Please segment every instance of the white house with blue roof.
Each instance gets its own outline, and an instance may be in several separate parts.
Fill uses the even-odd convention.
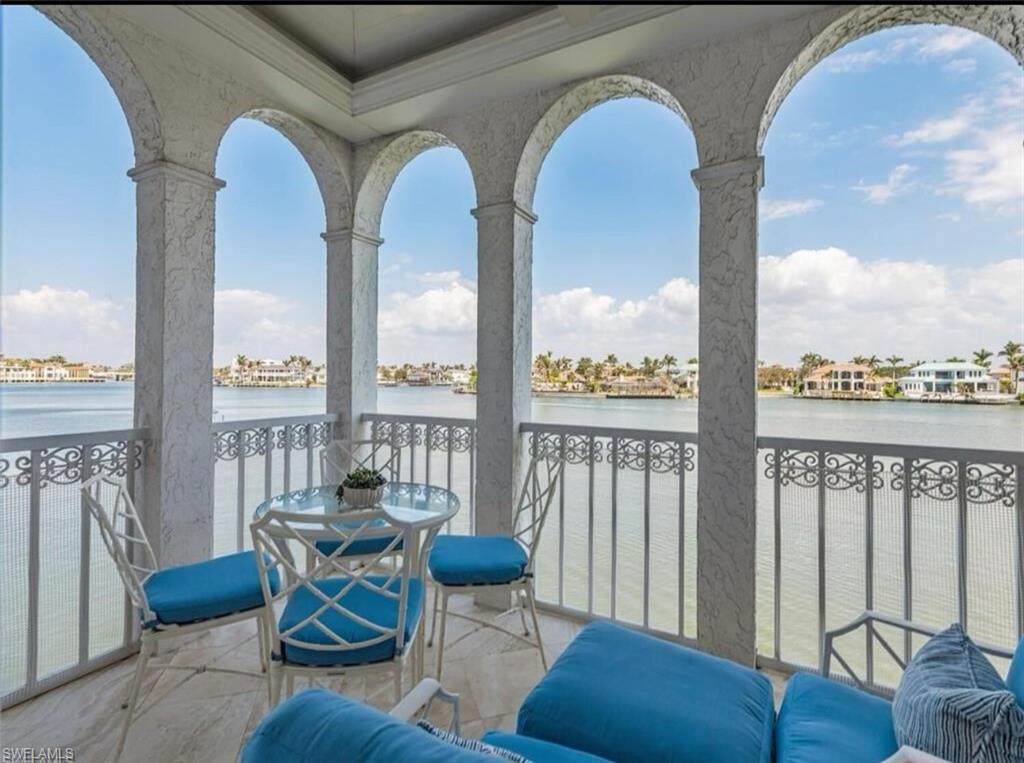
[[[899,382],[899,386],[907,397],[915,398],[933,394],[954,394],[966,391],[971,394],[990,392],[998,392],[998,381],[988,374],[988,369],[978,364],[967,362],[929,362],[915,366]]]

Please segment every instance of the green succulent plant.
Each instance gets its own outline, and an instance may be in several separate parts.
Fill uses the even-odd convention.
[[[370,468],[360,467],[347,474],[342,483],[342,488],[359,489],[373,489],[384,485],[388,482],[383,475],[378,471]]]

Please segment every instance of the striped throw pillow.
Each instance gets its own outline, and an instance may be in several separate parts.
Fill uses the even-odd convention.
[[[958,623],[930,639],[907,665],[893,700],[893,722],[897,743],[919,749],[954,763],[1024,762],[1024,713],[991,663],[964,632]]]
[[[514,752],[477,740],[464,738],[453,732],[438,728],[425,720],[420,720],[416,725],[436,737],[454,746],[472,751],[490,755],[498,759],[512,763],[532,763],[528,759]]]

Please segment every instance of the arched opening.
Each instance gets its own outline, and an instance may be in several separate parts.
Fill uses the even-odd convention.
[[[378,401],[379,411],[475,418],[476,404],[474,391],[476,360],[477,262],[475,221],[469,213],[475,204],[473,176],[462,154],[455,147],[435,147],[418,154],[397,175],[383,207],[380,229],[384,242],[379,248],[378,359],[381,384]]]
[[[133,386],[121,380],[133,372],[135,312],[135,187],[125,174],[148,144],[133,144],[132,125],[119,103],[118,90],[138,85],[127,68],[110,69],[120,50],[78,10],[81,25],[56,24],[30,7],[4,6],[0,11],[3,86],[2,277],[0,344],[3,350],[0,437],[15,438],[132,428]],[[78,628],[59,627],[77,616],[84,620],[87,659],[121,646],[124,633],[123,591],[112,563],[94,554],[85,596],[81,598],[78,574],[83,563],[82,507],[62,465],[72,465],[86,448],[59,446],[48,451],[55,465],[32,508],[31,485],[13,473],[29,453],[4,453],[2,473],[4,511],[0,513],[3,568],[0,591],[4,604],[2,638],[8,646],[0,657],[0,696],[22,690],[26,683],[78,666],[80,657]],[[38,630],[31,622],[29,567],[32,518],[41,548],[55,550],[54,564],[42,564],[35,582],[40,615]],[[34,637],[38,658],[31,676],[25,647]],[[109,56],[90,60],[95,42],[103,39]],[[137,137],[158,132],[135,124]],[[92,549],[101,548],[98,534],[92,535]]]
[[[696,144],[680,103],[661,87],[636,77],[614,76],[587,82],[568,92],[547,112],[527,142],[516,180],[516,199],[539,217],[533,232],[533,420],[563,424],[696,431],[699,197],[689,175],[698,164]],[[676,633],[682,619],[687,635],[695,633],[695,511],[686,516],[684,560],[680,560],[680,488],[678,475],[650,473],[649,524],[645,530],[644,502],[619,503],[612,531],[612,495],[645,495],[644,470],[590,469],[586,458],[568,461],[558,510],[549,516],[537,558],[538,597]],[[651,590],[649,612],[644,613],[645,543],[649,543],[649,579],[660,581]],[[594,496],[592,546],[594,555],[592,589],[588,585],[591,491]],[[680,597],[689,601],[684,618],[679,616]],[[694,507],[693,483],[685,489]]]
[[[1020,58],[1020,19],[1007,7],[857,8],[831,26],[795,60],[776,88],[761,129],[767,182],[760,199],[759,336],[760,435],[836,441],[1019,451],[1024,418],[1018,405],[965,405],[1010,402],[999,380],[1000,351],[1021,340],[1024,323],[1024,108]],[[814,665],[819,657],[818,611],[827,629],[849,622],[867,607],[935,624],[968,618],[973,637],[995,643],[1015,643],[1017,635],[1005,571],[1013,568],[1013,513],[989,495],[967,500],[962,525],[951,497],[933,492],[927,464],[957,470],[955,451],[944,460],[847,457],[824,464],[827,469],[847,468],[848,479],[824,483],[820,505],[799,480],[788,483],[775,498],[771,479],[760,480],[758,499],[758,590],[759,652],[795,664]],[[893,680],[897,672],[875,648],[873,669],[880,681]],[[818,451],[794,445],[792,464],[817,465]],[[865,646],[843,654],[862,675],[869,658]],[[915,487],[902,488],[903,468]],[[921,405],[926,398],[947,405]]]
[[[234,121],[223,135],[217,155],[217,175],[227,183],[217,196],[213,409],[215,421],[248,420],[323,414],[325,407],[325,327],[326,299],[324,241],[326,198],[332,187],[330,157],[309,153],[311,145],[296,141],[288,127],[299,123],[275,112],[256,111]],[[236,461],[216,461],[213,553],[225,553],[248,544],[247,532],[239,532],[241,519],[236,514],[239,474]],[[265,497],[265,465],[262,458],[248,458],[243,488],[247,506],[255,506]],[[274,460],[270,480],[275,490],[285,489],[284,459]],[[305,472],[305,457],[292,468],[294,484]]]

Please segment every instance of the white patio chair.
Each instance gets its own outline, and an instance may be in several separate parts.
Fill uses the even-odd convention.
[[[334,440],[320,451],[320,470],[321,484],[339,484],[349,472],[356,468],[369,468],[378,470],[390,481],[400,481],[401,451],[387,439],[365,439],[361,440]]]
[[[267,610],[283,603],[280,617],[270,618],[271,658],[271,707],[279,701],[284,681],[291,696],[296,676],[312,679],[367,671],[392,670],[397,702],[402,696],[402,668],[410,656],[416,681],[422,676],[423,650],[421,626],[424,596],[422,570],[411,570],[410,561],[414,539],[411,527],[395,525],[382,508],[347,511],[342,522],[337,515],[269,511],[250,526]],[[347,551],[356,543],[383,543],[364,565],[349,570]],[[303,547],[313,563],[300,571],[291,549]],[[374,566],[386,557],[395,557],[399,563],[382,573],[373,573]],[[272,586],[273,576],[282,574],[287,582],[278,591]],[[437,528],[426,533],[429,543]]]
[[[445,644],[446,618],[449,614],[507,634],[539,650],[543,668],[548,669],[537,617],[533,581],[533,565],[542,530],[564,466],[557,448],[545,448],[542,442],[541,450],[531,459],[517,506],[511,536],[447,535],[437,537],[430,552],[428,564],[430,579],[435,585],[432,623],[429,644],[433,644],[440,602],[441,617],[436,676],[441,677]],[[498,617],[519,611],[523,633],[515,633],[493,622],[460,613],[448,613],[448,598],[454,594],[467,594],[486,590],[503,590],[513,594],[515,605]],[[525,615],[528,606],[533,623],[535,641],[528,638],[530,634]]]
[[[365,439],[361,440],[334,440],[320,451],[321,485],[338,485],[351,470],[358,468],[371,468],[381,472],[389,482],[399,481],[401,452],[388,440]],[[352,544],[343,555],[347,561],[364,564],[375,557],[380,550],[389,544],[386,536]],[[335,540],[323,540],[318,542],[320,551],[329,555],[334,549]],[[315,562],[308,552],[306,561],[308,569]],[[403,549],[400,545],[395,550],[397,554]]]
[[[113,757],[115,761],[120,758],[134,714],[143,678],[159,641],[199,632],[249,619],[256,619],[261,667],[266,670],[268,620],[254,552],[250,551],[218,557],[197,563],[163,568],[159,565],[136,508],[123,481],[101,474],[86,481],[81,488],[85,503],[97,524],[103,541],[125,586],[131,603],[140,612],[141,648],[125,707],[126,715]],[[198,669],[190,666],[156,665],[157,669]],[[275,575],[267,581],[272,589],[279,586]]]

